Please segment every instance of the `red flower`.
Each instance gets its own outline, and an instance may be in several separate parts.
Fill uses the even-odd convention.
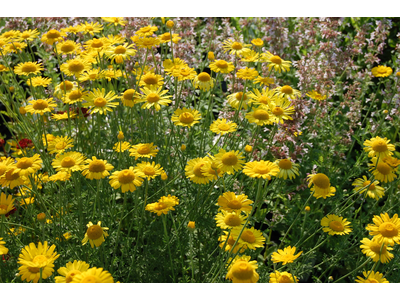
[[[24,139],[26,138],[19,140],[16,146],[17,149],[23,149],[27,147],[32,147],[33,145],[32,140],[28,139]]]

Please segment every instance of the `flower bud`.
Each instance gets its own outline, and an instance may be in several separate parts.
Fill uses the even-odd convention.
[[[248,153],[252,152],[253,148],[252,146],[248,145],[246,145],[244,151]]]
[[[189,230],[193,231],[195,228],[195,221],[189,221],[187,226]]]
[[[167,28],[172,29],[174,26],[174,22],[172,20],[168,20],[166,23]]]
[[[9,90],[12,94],[15,90],[16,89],[12,86],[11,87],[10,85]]]
[[[166,173],[164,171],[161,175],[161,179],[164,181],[168,179],[168,177]]]
[[[37,220],[40,222],[44,222],[46,221],[46,217],[45,213],[41,212],[43,213],[39,213],[37,216]]]
[[[306,212],[309,212],[310,210],[310,206],[306,206],[305,209]]]
[[[214,52],[210,52],[212,51],[208,52],[208,59],[212,61],[215,60]]]
[[[25,107],[21,106],[19,109],[19,111],[21,115],[25,115],[26,114],[26,110]]]
[[[186,149],[186,145],[182,144],[181,147],[181,151],[185,151]]]
[[[117,135],[118,140],[123,140],[124,139],[124,135],[122,131],[119,131],[118,137]]]

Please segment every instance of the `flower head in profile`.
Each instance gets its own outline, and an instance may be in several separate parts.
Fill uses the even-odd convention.
[[[299,281],[295,275],[294,277],[291,273],[285,272],[287,271],[283,272],[276,271],[272,273],[271,272],[269,283],[294,283],[294,281],[295,279],[297,283]]]
[[[287,178],[292,179],[299,175],[298,170],[299,165],[294,163],[289,159],[279,159],[275,161],[275,164],[278,166],[280,171],[279,172],[276,176],[279,178],[283,178],[285,181]]]
[[[349,225],[351,223],[347,221],[347,219],[338,216],[333,214],[328,214],[328,215],[321,219],[321,225],[324,232],[328,232],[329,235],[344,235],[349,234],[352,230]]]
[[[208,172],[204,172],[203,169],[204,166],[211,161],[211,159],[207,157],[203,157],[205,158],[195,158],[191,160],[188,161],[186,166],[185,169],[185,176],[195,183],[198,184],[206,184],[213,179],[214,176]]]
[[[120,26],[125,26],[127,22],[128,21],[125,21],[123,17],[101,17],[102,20],[106,22],[114,25],[115,26],[122,25]]]
[[[138,164],[137,164],[135,168],[138,172],[139,175],[144,178],[149,179],[147,180],[153,179],[157,176],[161,176],[162,172],[163,174],[163,169],[159,164],[155,164],[155,162],[143,162]]]
[[[157,37],[141,37],[134,41],[136,44],[138,48],[143,48],[150,49],[153,47],[157,47],[161,42],[161,40]]]
[[[156,156],[159,150],[158,150],[156,145],[153,145],[153,143],[144,143],[146,144],[141,143],[139,144],[133,145],[129,151],[130,152],[130,156],[134,156],[136,161],[139,158],[151,158]]]
[[[216,215],[215,219],[216,221],[216,226],[221,228],[222,229],[230,229],[236,227],[241,227],[245,224],[247,217],[247,215],[243,215],[240,213],[233,212],[229,212],[222,210]]]
[[[145,210],[155,213],[159,216],[163,214],[165,214],[166,215],[169,211],[174,210],[174,206],[178,205],[179,203],[179,199],[175,196],[167,195],[169,196],[164,196],[160,198],[157,202],[149,204],[145,207]]]
[[[1,193],[0,200],[0,215],[5,215],[9,212],[15,208],[13,204],[14,202],[16,200],[12,198],[12,195],[8,195],[8,197],[5,193]]]
[[[62,181],[68,181],[70,179],[71,175],[70,173],[64,171],[60,171],[55,174],[49,177],[49,181],[55,181],[53,182]]]
[[[98,113],[106,115],[108,111],[112,113],[112,109],[119,105],[119,102],[115,102],[118,97],[113,91],[106,92],[104,88],[100,89],[94,89],[94,91],[90,92],[86,98],[85,96],[85,100],[88,101],[82,105],[85,107],[90,107],[91,113],[91,114],[96,113]]]
[[[383,243],[388,244],[392,247],[395,243],[400,245],[400,221],[398,217],[398,214],[394,214],[390,219],[388,213],[381,213],[380,216],[374,215],[372,221],[375,223],[367,225],[366,230],[371,231],[368,233],[376,238],[376,242],[381,244]]]
[[[230,174],[234,174],[235,171],[240,171],[243,167],[244,161],[243,157],[244,158],[243,154],[238,151],[227,151],[221,148],[219,151],[219,153],[215,155],[215,159],[214,160],[217,166],[222,172]]]
[[[369,157],[378,157],[381,159],[385,157],[390,156],[394,153],[391,152],[396,150],[394,145],[389,143],[391,141],[386,138],[381,138],[378,136],[375,137],[370,139],[371,140],[367,140],[362,144],[367,147],[364,147],[364,151],[367,152]]]
[[[248,106],[252,106],[251,105],[249,101],[249,93],[237,92],[238,93],[234,93],[227,96],[228,103],[236,110],[243,109],[247,110]]]
[[[147,72],[137,79],[140,86],[144,86],[148,88],[149,89],[156,89],[163,86],[164,82],[164,78],[160,75],[150,71],[151,72]],[[140,77],[140,82],[139,80]]]
[[[365,175],[362,176],[364,177],[355,179],[355,180],[352,185],[355,186],[354,191],[359,193],[362,194],[366,193],[367,196],[373,199],[374,199],[378,200],[384,196],[384,188],[379,186],[379,181],[376,180],[371,183],[371,181],[369,181]]]
[[[137,51],[133,48],[133,44],[128,45],[128,43],[124,43],[126,44],[116,46],[112,46],[108,47],[106,51],[104,52],[106,56],[110,59],[111,59],[111,62],[119,63],[123,63],[125,60],[129,60],[131,56],[135,55]]]
[[[371,69],[371,72],[374,77],[387,77],[391,75],[393,71],[392,68],[380,65],[380,66],[375,67]]]
[[[119,96],[123,105],[128,107],[132,107],[137,103],[141,102],[141,95],[138,93],[133,89],[127,89],[129,90],[125,90],[121,96]]]
[[[86,159],[85,163],[86,164],[82,166],[82,175],[91,180],[96,179],[100,179],[104,178],[110,174],[109,171],[110,171],[115,168],[105,160],[98,159],[94,156],[92,156],[92,159]]]
[[[247,162],[244,167],[243,172],[246,175],[252,178],[261,178],[271,180],[271,176],[276,176],[280,171],[279,167],[274,163],[273,163],[269,161],[260,160],[262,161],[257,161]]]
[[[98,268],[95,267],[91,268],[86,271],[74,275],[72,279],[71,283],[114,283],[114,280],[111,274],[107,271],[102,268]]]
[[[286,265],[288,263],[293,263],[295,259],[296,259],[301,255],[303,251],[301,251],[297,254],[296,255],[294,254],[296,251],[296,247],[295,247],[287,246],[289,247],[285,247],[283,250],[279,249],[278,250],[277,252],[272,253],[271,260],[275,263],[283,262],[282,263],[282,265]]]
[[[22,32],[21,33],[19,37],[20,40],[31,41],[32,41],[37,38],[40,33],[38,30],[38,29],[29,29]]]
[[[74,147],[73,140],[74,139],[67,136],[56,136],[55,138],[50,141],[48,141],[48,150],[50,154],[54,154],[55,153],[60,154],[64,152],[68,149]]]
[[[211,77],[208,73],[204,72],[200,72],[193,80],[193,84],[195,88],[199,88],[200,90],[207,91],[214,87],[215,79]]]
[[[263,88],[261,91],[257,89],[253,89],[253,91],[249,93],[249,103],[252,104],[258,108],[266,110],[269,110],[270,106],[276,101],[278,100],[278,97],[276,96],[274,91],[269,89],[270,88]]]
[[[259,53],[253,50],[250,50],[250,51],[242,53],[240,56],[241,56],[241,61],[244,62],[258,62],[260,55]]]
[[[217,204],[219,206],[219,210],[223,210],[229,212],[234,212],[238,213],[243,212],[249,212],[252,210],[252,206],[250,205],[254,202],[252,200],[248,199],[248,196],[244,194],[237,195],[233,192],[226,192],[222,195],[218,197]]]
[[[375,179],[376,179],[382,182],[392,182],[397,176],[395,173],[397,169],[397,167],[393,167],[387,163],[386,164],[385,159],[383,159],[378,161],[378,157],[373,157],[368,165],[370,167],[369,171],[374,175]]]
[[[246,80],[252,80],[259,76],[258,72],[254,68],[250,68],[246,67],[245,69],[241,69],[237,71],[236,76],[238,78],[240,78]]]
[[[130,143],[128,142],[118,141],[120,142],[115,143],[113,147],[113,149],[114,151],[120,153],[118,152],[123,152],[130,149],[131,147]]]
[[[43,161],[41,159],[39,154],[35,154],[31,157],[27,157],[25,156],[21,158],[17,158],[16,161],[16,165],[15,163],[16,168],[15,172],[19,172],[21,176],[28,176],[29,174],[33,174],[37,172],[42,166]]]
[[[171,119],[174,124],[178,126],[189,127],[189,128],[193,126],[194,124],[198,123],[201,118],[200,112],[194,109],[182,108],[184,109],[178,109],[174,111],[174,114]]]
[[[75,151],[72,151],[57,155],[57,157],[53,160],[52,165],[54,169],[58,172],[61,171],[69,172],[81,171],[83,162],[86,158],[80,153]]]
[[[143,179],[135,168],[131,166],[129,169],[125,169],[120,171],[116,171],[112,173],[113,174],[109,177],[110,179],[109,184],[115,189],[121,188],[122,193],[129,191],[133,192],[137,189],[135,188],[143,184]]]
[[[5,187],[9,187],[11,189],[18,186],[26,184],[26,182],[27,178],[20,173],[15,165],[9,165],[4,174],[0,177],[0,183],[3,188]]]
[[[269,71],[273,69],[281,74],[282,70],[284,72],[288,72],[290,69],[291,63],[292,62],[283,60],[280,56],[276,55],[274,55],[268,51],[266,52],[268,53],[262,53],[261,56],[260,61],[267,62]]]
[[[286,98],[287,99],[294,99],[298,97],[301,97],[301,93],[299,90],[295,89],[294,89],[288,85],[283,85],[285,86],[279,86],[276,88],[274,90],[277,96]]]
[[[247,113],[245,116],[245,117],[249,122],[250,123],[254,123],[258,126],[261,126],[268,125],[272,124],[274,119],[272,117],[268,111],[268,110],[260,108],[252,108],[252,111]]]
[[[68,262],[65,267],[61,267],[56,271],[62,276],[55,276],[55,282],[58,283],[71,283],[75,275],[80,274],[86,271],[91,267],[86,263],[87,262],[74,260],[73,262]]]
[[[372,258],[375,263],[379,260],[383,263],[388,263],[395,256],[391,253],[387,251],[389,250],[393,250],[393,248],[386,245],[383,245],[383,243],[378,243],[376,237],[375,237],[371,240],[367,238],[363,238],[363,240],[361,240],[361,244],[363,244],[359,247],[362,249],[362,253]]]
[[[365,278],[360,277],[362,276],[357,276],[357,278],[355,281],[358,283],[389,283],[389,281],[384,278],[382,273],[378,272],[370,271],[363,271],[363,274]]]
[[[314,192],[314,197],[318,198],[323,197],[325,200],[327,196],[328,197],[334,196],[336,189],[330,185],[330,182],[329,177],[322,173],[318,173],[316,174],[312,174],[308,175],[308,179],[309,183],[308,187],[311,187],[312,184],[313,186],[311,189],[312,192]]]
[[[141,28],[135,32],[135,34],[141,37],[147,37],[153,35],[154,32],[158,30],[158,28],[157,26],[153,26],[149,25]]]
[[[38,77],[33,77],[27,80],[26,83],[29,87],[30,86],[32,82],[32,86],[34,87],[38,87],[39,86],[46,87],[53,81],[51,80],[53,79],[40,76],[36,76]]]
[[[61,32],[54,29],[52,29],[42,35],[41,40],[42,42],[47,44],[49,45],[53,45],[54,43],[63,41],[65,36],[66,36],[66,33],[62,31]]]
[[[306,93],[306,97],[307,96],[315,100],[321,101],[326,99],[328,97],[325,95],[323,95],[318,92],[319,91],[314,90],[310,91],[312,92]]]
[[[271,112],[272,121],[279,124],[279,123],[283,124],[285,120],[293,120],[293,118],[289,115],[292,115],[295,111],[295,110],[290,100],[289,100],[285,98],[279,98],[275,101],[271,103],[270,102],[269,108]]]
[[[259,279],[259,275],[256,271],[257,267],[257,261],[250,261],[251,257],[249,256],[238,256],[230,263],[226,278],[230,280],[234,283],[256,283]]]
[[[274,79],[269,77],[265,77],[259,76],[253,80],[253,83],[256,84],[260,84],[262,86],[268,86],[275,83]]]
[[[86,20],[85,23],[78,24],[79,31],[84,33],[88,33],[93,36],[96,33],[98,33],[103,30],[103,26],[97,22],[92,22],[88,23]]]
[[[84,245],[89,241],[92,248],[94,248],[94,246],[99,247],[105,240],[105,236],[106,238],[109,234],[105,231],[109,229],[110,228],[105,227],[101,227],[101,221],[98,221],[97,225],[95,225],[91,222],[90,221],[87,225],[87,231],[86,231],[84,239],[82,241],[82,245]]]

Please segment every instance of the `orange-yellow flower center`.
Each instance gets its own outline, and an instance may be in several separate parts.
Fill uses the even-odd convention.
[[[103,229],[98,225],[93,225],[88,228],[86,233],[89,239],[93,240],[97,240],[98,239],[102,236],[103,232]]]
[[[180,75],[185,76],[189,76],[191,72],[191,71],[190,69],[182,68],[180,71]]]
[[[168,207],[168,203],[163,202],[159,202],[155,204],[154,209],[157,210],[162,210]]]
[[[92,41],[91,46],[93,48],[100,48],[104,45],[102,41],[98,39],[93,39],[93,43]]]
[[[46,256],[42,255],[37,255],[33,258],[32,263],[38,264],[40,268],[41,267],[47,263],[48,259]]]
[[[242,205],[240,201],[236,199],[233,199],[227,202],[227,206],[232,209],[236,209],[235,210],[243,208],[242,207]]]
[[[369,187],[368,189],[372,191],[375,190],[375,185],[372,183]],[[366,180],[363,184],[363,187],[365,187],[369,185],[370,183],[371,182],[367,180],[367,182]]]
[[[68,95],[69,100],[70,99],[71,100],[76,100],[82,97],[83,93],[81,91],[77,90],[73,91]]]
[[[87,275],[82,279],[81,283],[97,283],[97,277],[92,275]]]
[[[106,106],[107,102],[107,100],[106,99],[102,97],[99,97],[94,100],[94,105],[97,107],[102,107]]]
[[[44,100],[40,99],[36,100],[33,104],[33,108],[36,110],[43,110],[47,108],[48,108],[48,102]]]
[[[272,109],[272,113],[276,116],[280,116],[284,114],[284,110],[280,107],[275,107]]]
[[[260,163],[256,164],[253,168],[253,172],[255,173],[262,174],[266,174],[270,172],[270,168],[264,163],[258,162]]]
[[[326,189],[329,188],[330,184],[330,180],[329,179],[325,174],[319,173],[312,177],[312,181],[314,184],[316,186],[322,189]]]
[[[229,153],[225,153],[222,157],[221,160],[223,164],[228,166],[232,166],[237,164],[238,160],[237,156],[232,152],[227,152]]]
[[[251,265],[248,262],[244,261],[238,261],[240,262],[236,262],[232,267],[232,276],[240,280],[248,280],[252,278],[253,274],[253,269]]]
[[[151,166],[146,166],[146,167],[142,169],[144,170],[142,170],[144,174],[148,176],[152,176],[156,174],[155,169]]]
[[[266,96],[262,96],[258,98],[258,102],[262,103],[263,104],[269,104],[270,100],[271,99]]]
[[[286,85],[281,88],[281,92],[285,94],[289,94],[289,95],[293,94],[293,90],[290,86]]]
[[[149,154],[151,150],[149,146],[147,145],[140,145],[142,146],[138,147],[137,152],[142,155],[147,154]]]
[[[223,69],[229,68],[228,67],[228,63],[226,61],[222,60],[218,60],[215,64],[218,68]]]
[[[36,72],[38,68],[37,67],[34,63],[30,62],[26,62],[28,63],[24,63],[21,69],[22,72],[27,73],[31,73]]]
[[[242,92],[238,92],[238,94],[237,92],[235,96],[236,98],[236,99],[240,101],[240,99],[241,101],[243,96],[243,101],[247,99],[247,97],[245,93],[244,96]]]
[[[62,82],[60,85],[60,90],[62,91],[66,90],[64,91],[68,91],[72,89],[73,88],[73,84],[69,81],[64,81],[66,82]]]
[[[0,206],[0,210],[1,214],[6,214],[8,209],[8,205],[3,204],[1,205]]]
[[[179,121],[182,123],[186,124],[190,124],[194,121],[194,117],[192,113],[188,112],[183,112],[183,113],[179,115]]]
[[[124,101],[125,100],[132,100],[133,98],[134,93],[135,95],[135,90],[131,89],[126,90],[123,94]]]
[[[68,64],[68,70],[73,73],[81,73],[85,68],[84,64],[82,62],[78,61],[73,61]]]
[[[201,169],[204,165],[203,161],[198,163],[193,167],[193,173],[198,177],[204,178],[205,177],[202,172]]]
[[[90,163],[88,168],[90,172],[103,172],[106,168],[105,164],[104,162],[99,160],[95,160]]]
[[[338,221],[334,220],[329,223],[329,227],[333,230],[338,232],[342,232],[344,229],[344,227],[342,223]]]
[[[55,147],[57,150],[61,150],[66,149],[64,148],[68,145],[67,144],[65,141],[62,141],[58,142],[55,146]]]
[[[272,63],[280,65],[282,63],[282,59],[278,56],[272,56],[270,59],[270,60]]]
[[[161,99],[159,95],[156,93],[150,93],[146,96],[148,97],[146,98],[149,103],[153,103],[157,102]]]
[[[365,283],[379,283],[376,279],[372,278],[369,278],[365,280]]]
[[[63,158],[61,162],[61,166],[64,168],[68,168],[72,167],[76,164],[75,160],[71,157],[67,157]]]
[[[66,276],[66,283],[70,283],[73,279],[74,276],[78,274],[81,274],[81,271],[76,269],[73,270],[68,272]]]
[[[392,169],[391,168],[389,165],[383,162],[379,162],[377,165],[376,170],[377,168],[378,172],[384,175],[386,175],[390,174]]]
[[[75,45],[71,42],[68,42],[68,41],[64,43],[61,47],[61,51],[65,53],[67,53],[73,51],[75,49]]]
[[[128,169],[121,171],[118,176],[118,181],[123,184],[127,184],[131,183],[135,180],[135,176],[134,172]]]
[[[281,275],[279,279],[279,283],[290,283],[293,281],[291,281],[289,276],[285,275]]]
[[[258,109],[254,111],[253,115],[255,119],[262,120],[267,120],[269,119],[269,115],[267,111],[262,109]]]
[[[24,157],[22,158],[21,158],[18,162],[16,166],[21,169],[26,169],[32,166],[33,165],[33,161],[30,158]]]
[[[156,75],[152,74],[147,74],[143,79],[144,82],[149,85],[154,85],[158,83],[158,79]]]
[[[204,82],[209,82],[211,79],[210,75],[208,73],[204,72],[200,73],[197,77],[199,81]]]
[[[60,37],[61,37],[61,35],[59,31],[52,29],[53,30],[49,30],[47,34],[47,38],[50,39],[56,39]]]
[[[279,162],[279,168],[286,170],[290,170],[292,168],[292,164],[290,160],[288,159],[281,159]]]
[[[254,243],[256,242],[256,238],[254,234],[249,230],[245,230],[242,232],[241,239],[244,240],[246,242],[250,243]]]
[[[235,214],[228,214],[224,219],[224,223],[229,226],[236,227],[234,226],[239,226],[241,225],[241,221],[240,217]]]
[[[381,246],[383,245],[376,243],[378,242],[372,241],[369,246],[371,250],[377,254],[379,254],[381,250]],[[384,245],[382,249],[382,253],[385,253],[386,251],[386,246]]]
[[[218,129],[221,131],[228,131],[230,129],[230,125],[226,124],[227,123],[223,123],[218,125]]]
[[[7,171],[5,175],[5,179],[8,181],[13,181],[19,178],[20,177],[19,172],[13,173],[15,169],[13,167],[11,170]]]
[[[117,46],[114,51],[115,54],[122,54],[126,53],[126,48],[122,46]]]
[[[36,267],[28,267],[28,269],[30,272],[31,273],[39,273],[40,272],[40,268]]]
[[[233,48],[231,49],[237,50],[241,50],[243,48],[241,43],[237,42],[233,42],[231,47]]]
[[[378,140],[377,140],[372,143],[371,147],[374,151],[379,153],[384,152],[388,150],[387,143],[382,139]]]
[[[383,237],[389,237],[398,236],[398,230],[396,227],[396,225],[391,222],[383,222],[379,227],[379,231]]]

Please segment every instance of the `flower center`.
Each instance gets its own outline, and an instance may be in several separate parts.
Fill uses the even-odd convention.
[[[279,168],[287,170],[290,170],[292,168],[292,164],[290,160],[286,159],[281,159],[279,162]]]
[[[23,71],[21,72],[30,73],[35,72],[37,71],[37,67],[34,63],[28,62],[24,64],[21,69]]]
[[[290,86],[286,85],[282,87],[281,90],[282,93],[291,95],[293,92],[293,90]]]
[[[276,116],[280,116],[284,114],[284,110],[280,107],[276,107],[272,109],[272,113]]]
[[[232,199],[234,200],[228,201],[227,206],[232,209],[241,209],[242,207],[242,205],[240,201],[236,199]]]
[[[372,241],[370,245],[370,249],[377,254],[379,254],[381,250],[379,249],[381,249],[381,245],[373,241]],[[385,253],[386,251],[386,246],[383,246],[382,251],[382,253]]]
[[[166,208],[167,208],[168,204],[163,202],[158,202],[157,204],[156,202],[155,209],[158,210],[162,210]]]
[[[237,164],[238,160],[237,156],[233,153],[231,152],[227,152],[229,153],[226,153],[222,156],[221,160],[224,165],[232,166],[236,164]]]
[[[153,103],[159,101],[160,99],[159,95],[156,93],[151,93],[147,95],[147,100],[149,103]]]
[[[82,283],[97,283],[97,277],[92,275],[88,275],[86,276],[85,276],[81,282]]]
[[[94,105],[97,107],[102,107],[106,106],[107,102],[107,100],[105,98],[99,97],[94,100]]]
[[[32,273],[39,273],[40,272],[40,268],[34,267],[28,267],[28,270]]]
[[[284,275],[282,275],[279,279],[279,283],[291,283],[291,281],[289,277],[290,276]]]
[[[90,163],[88,168],[90,172],[102,172],[106,169],[105,165],[103,161],[95,160],[97,161],[93,161]]]
[[[93,39],[93,41],[91,45],[92,48],[100,48],[104,45],[102,41],[98,39]]]
[[[46,256],[42,255],[38,255],[33,258],[32,263],[38,264],[39,266],[43,266],[42,265],[47,263],[48,259]]]
[[[132,100],[133,98],[133,94],[134,96],[135,92],[133,89],[130,89],[126,90],[123,94],[124,101],[125,100]]]
[[[253,275],[253,270],[249,263],[245,261],[240,261],[242,262],[238,262],[233,266],[232,267],[232,275],[236,278],[242,280],[246,280],[250,279]]]
[[[57,150],[61,150],[66,149],[64,148],[68,145],[67,144],[65,141],[62,141],[58,142],[55,146],[55,147]]]
[[[61,166],[64,168],[69,168],[75,165],[75,160],[73,158],[69,157],[64,157],[66,158],[63,158],[61,162]]]
[[[330,184],[330,180],[329,179],[325,174],[319,173],[315,175],[314,175],[312,179],[312,181],[314,184],[316,186],[322,189],[326,189],[329,188]]]
[[[380,173],[384,175],[387,175],[391,173],[391,167],[387,164],[383,162],[379,162],[376,168],[379,172]]]
[[[4,212],[2,211],[7,212],[8,208],[8,205],[0,205],[0,212]]]
[[[372,183],[369,187],[368,189],[372,191],[375,190],[375,185]],[[363,187],[365,187],[369,185],[370,183],[370,181],[366,181],[363,183]]]
[[[262,163],[258,163],[253,169],[254,172],[260,174],[266,174],[270,172],[270,168],[266,165]]]
[[[272,56],[270,59],[270,60],[272,63],[280,65],[282,63],[282,59],[278,56]]]
[[[388,150],[388,148],[386,142],[383,140],[377,140],[379,141],[374,141],[372,144],[372,149],[376,152],[384,152]]]
[[[194,120],[194,115],[189,112],[186,112],[182,113],[179,117],[179,121],[185,124],[191,124]]]
[[[233,48],[231,49],[237,50],[241,50],[243,48],[241,43],[237,42],[234,42],[231,47]]]
[[[9,181],[13,181],[19,178],[20,176],[19,177],[19,172],[14,173],[12,172],[16,169],[12,169],[8,171],[7,171],[5,175],[6,180]]]
[[[204,72],[200,73],[197,77],[199,81],[204,82],[209,82],[211,79],[210,75],[208,73]]]
[[[333,230],[338,232],[342,232],[344,229],[344,227],[342,223],[338,221],[332,221],[329,223],[329,227]]]
[[[48,108],[48,105],[47,101],[40,99],[39,99],[34,102],[36,103],[33,103],[33,108],[36,110],[43,110],[47,108]]]
[[[30,158],[24,157],[22,158],[18,161],[18,162],[16,166],[21,169],[26,169],[32,166],[33,164],[32,160]]]
[[[4,165],[0,165],[0,176],[1,176],[6,172],[7,168],[8,167]]]
[[[73,84],[70,81],[66,81],[60,84],[60,90],[64,91],[64,90],[68,91],[72,89],[73,88]]]
[[[124,170],[120,172],[118,176],[118,181],[123,184],[133,183],[131,182],[133,182],[135,178],[135,174],[130,170]]]
[[[68,98],[71,100],[76,100],[82,97],[83,93],[78,90],[74,90],[76,91],[72,91],[69,95]]]
[[[231,128],[230,127],[228,124],[224,123],[223,124],[219,124],[218,127],[219,130],[223,131],[227,131]]]
[[[256,240],[256,238],[253,233],[249,230],[245,230],[242,232],[241,239],[244,240],[246,242],[250,243],[254,243]]]
[[[47,38],[51,39],[55,39],[60,37],[61,35],[58,31],[53,29],[53,30],[48,31],[47,36]]]
[[[241,222],[240,217],[234,214],[228,214],[224,219],[224,223],[229,226],[235,227],[236,226],[240,226],[241,224]]]
[[[84,64],[78,61],[74,61],[69,64],[68,69],[69,71],[75,73],[79,73],[83,71],[85,67]]]
[[[204,178],[205,177],[202,172],[201,169],[204,165],[204,163],[200,162],[195,165],[193,169],[193,173],[198,177]]]
[[[390,237],[397,236],[398,234],[398,230],[395,225],[391,222],[383,222],[379,227],[379,232],[380,232],[382,236],[386,237]]]
[[[245,93],[244,96],[242,92],[238,92],[238,94],[237,92],[235,96],[236,98],[236,99],[240,101],[241,99],[242,101],[242,96],[244,101],[245,99],[246,101],[247,97]]]
[[[143,173],[146,175],[150,176],[155,175],[156,172],[155,172],[154,168],[150,166],[146,166],[143,170]]]
[[[265,96],[261,96],[258,100],[259,102],[265,104],[269,104],[270,100],[269,98]]]
[[[66,283],[70,283],[73,279],[74,276],[78,274],[81,274],[81,271],[74,269],[76,270],[73,270],[67,273],[66,279]]]
[[[67,53],[73,51],[75,48],[74,44],[70,42],[67,42],[63,44],[61,48],[61,51]]]
[[[157,76],[153,75],[154,74],[150,74],[148,75],[143,79],[146,84],[151,85],[157,84],[158,82]]]
[[[228,68],[228,63],[226,61],[222,60],[219,60],[215,63],[217,67],[221,69],[224,69]]]
[[[126,52],[126,48],[122,46],[117,46],[114,51],[115,54],[124,54]]]
[[[190,74],[190,70],[188,69],[181,69],[180,71],[180,75],[185,76],[189,76]]]
[[[140,145],[142,146],[138,147],[137,151],[138,153],[144,155],[142,154],[146,154],[150,153],[150,149],[148,145]]]
[[[103,233],[103,229],[98,225],[93,225],[88,228],[86,233],[87,233],[88,238],[92,240],[96,240],[100,238],[101,237]]]
[[[253,115],[255,119],[262,120],[267,120],[269,119],[269,115],[267,111],[262,109],[259,109],[255,110]]]
[[[93,31],[94,30],[93,26],[89,25],[86,25],[85,28],[86,31]]]

